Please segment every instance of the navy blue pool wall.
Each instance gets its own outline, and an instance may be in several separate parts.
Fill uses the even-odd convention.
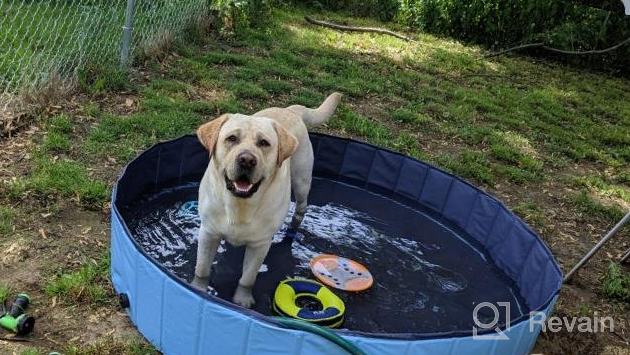
[[[197,291],[147,255],[134,239],[119,210],[153,191],[200,181],[208,162],[208,154],[194,136],[186,136],[175,140],[158,144],[141,154],[125,168],[113,191],[112,208],[112,281],[117,292],[126,294],[129,299],[128,314],[141,333],[165,355],[240,354],[344,354],[343,350],[316,335],[282,328],[269,317],[234,305],[220,298]],[[550,314],[562,283],[562,275],[551,253],[538,236],[499,201],[464,181],[427,164],[394,152],[351,140],[318,134],[310,134],[316,156],[313,176],[342,182],[388,198],[423,212],[468,236],[491,257],[494,262],[518,287],[530,310]],[[390,334],[337,330],[338,334],[353,342],[369,354],[484,355],[504,354],[517,355],[530,354],[541,327],[527,314],[498,326],[509,340],[498,340],[495,329],[480,330],[475,338],[472,330],[443,333],[418,333],[411,329],[407,332]]]

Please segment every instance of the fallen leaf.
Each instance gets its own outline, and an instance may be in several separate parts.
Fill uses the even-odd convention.
[[[127,98],[125,101],[125,106],[130,107],[131,107],[135,104],[134,103],[133,99]]]

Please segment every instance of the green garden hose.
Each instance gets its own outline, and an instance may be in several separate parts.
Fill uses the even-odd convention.
[[[320,336],[329,340],[339,346],[350,354],[353,355],[367,355],[364,351],[345,339],[334,333],[327,328],[316,325],[306,322],[289,318],[281,317],[272,317],[284,328],[306,331]]]

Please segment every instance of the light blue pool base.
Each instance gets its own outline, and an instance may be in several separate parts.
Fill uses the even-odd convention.
[[[146,255],[133,239],[119,211],[119,206],[155,189],[199,180],[207,163],[207,153],[194,137],[187,136],[176,140],[159,144],[143,153],[126,167],[113,191],[111,227],[111,275],[116,292],[127,296],[129,300],[127,311],[131,320],[147,340],[166,355],[275,355],[282,354],[323,355],[346,354],[340,347],[321,337],[310,333],[282,328],[272,318],[234,305],[217,297],[196,291]],[[547,247],[526,225],[497,200],[467,183],[430,165],[399,154],[366,144],[330,136],[311,134],[316,156],[314,176],[333,177],[350,184],[356,183],[363,187],[375,186],[374,190],[394,198],[422,204],[433,210],[437,216],[460,227],[485,246],[495,261],[518,285],[531,309],[549,315],[556,301],[562,281],[562,274]],[[531,352],[541,328],[530,316],[513,319],[510,327],[500,326],[508,340],[500,340],[494,329],[485,330],[474,338],[472,330],[447,333],[415,334],[411,328],[406,334],[374,334],[341,330],[334,331],[371,355],[525,355]],[[368,171],[355,164],[357,154],[368,159]]]

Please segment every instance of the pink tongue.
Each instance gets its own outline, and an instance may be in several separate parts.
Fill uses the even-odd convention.
[[[235,186],[240,190],[242,190],[244,191],[249,189],[250,185],[250,183],[244,180],[238,180],[234,182]]]

